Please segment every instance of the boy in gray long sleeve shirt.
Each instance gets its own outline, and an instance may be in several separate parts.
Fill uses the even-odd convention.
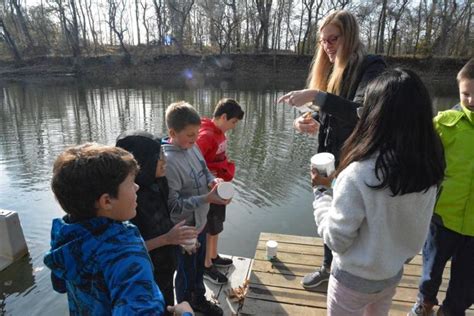
[[[204,269],[207,215],[209,208],[209,203],[220,204],[226,204],[230,201],[219,198],[216,192],[217,184],[223,179],[215,178],[208,169],[200,151],[195,144],[201,123],[199,115],[193,107],[184,101],[170,104],[166,111],[166,122],[170,137],[163,140],[162,145],[168,166],[166,175],[169,187],[169,195],[168,202],[172,221],[176,223],[186,218],[186,225],[195,225],[201,232],[197,238],[201,246],[190,253],[178,251],[178,265],[175,283],[177,302],[189,301],[194,311],[198,311],[211,316],[215,315],[219,316],[224,313],[220,307],[206,300],[204,283],[203,279]]]

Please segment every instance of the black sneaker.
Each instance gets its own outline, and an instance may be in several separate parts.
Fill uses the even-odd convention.
[[[218,271],[216,267],[212,266],[208,268],[204,266],[204,279],[206,279],[215,284],[224,284],[228,282],[228,280],[226,276],[222,273]]]
[[[190,304],[194,312],[200,312],[207,316],[222,316],[223,314],[223,310],[217,305],[205,299],[202,299],[198,301]]]
[[[310,289],[315,288],[322,284],[323,283],[328,281],[330,276],[330,273],[328,269],[323,266],[319,269],[312,273],[305,275],[301,283],[304,288],[306,289]]]
[[[224,268],[228,267],[233,264],[233,263],[232,259],[220,257],[218,254],[217,257],[213,259],[211,259],[214,266],[222,268]]]

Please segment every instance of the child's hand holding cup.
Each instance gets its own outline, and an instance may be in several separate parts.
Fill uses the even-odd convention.
[[[231,182],[219,182],[218,184],[213,187],[211,191],[207,194],[207,199],[205,200],[209,203],[217,204],[222,205],[226,205],[230,203],[232,198],[234,194],[234,190],[233,186]]]
[[[198,243],[197,238],[192,238],[187,240],[186,241],[186,242],[182,244],[181,245],[181,246],[186,253],[190,254],[195,253],[197,248],[198,248]]]
[[[311,157],[311,170],[312,186],[317,186],[322,185],[320,186],[330,187],[332,180],[332,175],[335,170],[335,158],[333,154],[325,152],[319,153]]]

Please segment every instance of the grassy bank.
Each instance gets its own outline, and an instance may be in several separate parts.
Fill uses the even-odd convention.
[[[39,57],[26,60],[20,67],[9,61],[0,61],[0,75],[3,80],[53,80],[69,78],[73,78],[99,84],[158,84],[162,85],[198,87],[204,85],[215,85],[225,88],[231,86],[253,89],[278,88],[287,89],[300,88],[304,86],[312,56],[307,55],[303,56],[284,54],[232,54],[228,55],[209,55],[205,56],[191,55],[164,55],[132,57],[131,61],[126,61],[119,55],[109,55],[97,57],[85,57],[78,59],[70,57]],[[457,72],[467,60],[451,58],[433,58],[387,57],[387,62],[390,67],[400,66],[412,69],[421,75],[427,85],[446,87],[446,91],[451,91],[455,85],[455,76]]]

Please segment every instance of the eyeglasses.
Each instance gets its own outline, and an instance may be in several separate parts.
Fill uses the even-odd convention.
[[[336,35],[338,36],[332,36],[326,39],[321,39],[317,42],[322,45],[332,45],[336,43],[340,36],[341,35]]]

